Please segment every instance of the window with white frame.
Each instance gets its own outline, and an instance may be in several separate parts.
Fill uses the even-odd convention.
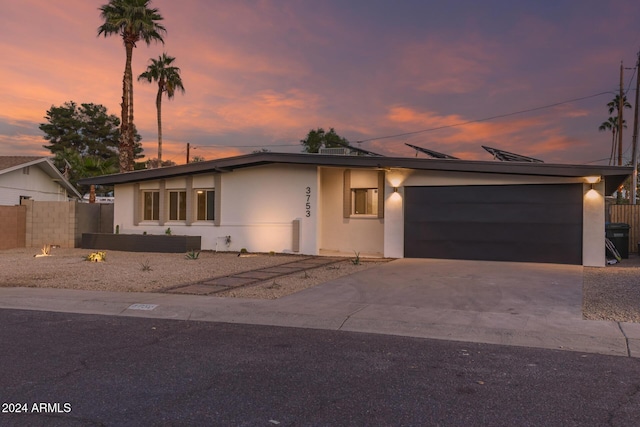
[[[182,221],[186,220],[187,203],[186,198],[186,191],[182,190],[178,191],[169,191],[169,221]]]
[[[353,188],[351,190],[352,204],[351,202],[352,210],[351,215],[378,215],[378,188]]]
[[[159,221],[159,191],[143,191],[143,220],[148,221]]]
[[[196,221],[213,221],[215,218],[214,202],[215,198],[215,194],[214,190],[196,190]]]

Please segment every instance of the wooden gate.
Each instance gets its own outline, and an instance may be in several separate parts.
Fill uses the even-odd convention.
[[[640,205],[609,205],[610,223],[625,223],[630,226],[629,235],[629,252],[638,252],[638,245],[640,234]]]

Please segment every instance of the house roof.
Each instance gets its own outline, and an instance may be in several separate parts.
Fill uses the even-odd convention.
[[[45,157],[27,156],[0,156],[0,175],[14,171],[29,166],[37,166],[50,177],[65,189],[70,194],[78,198],[82,198],[80,194],[74,186],[69,183],[51,161]]]
[[[82,179],[78,183],[83,184],[111,185],[168,178],[208,172],[230,172],[236,169],[272,164],[309,165],[331,167],[364,168],[377,168],[382,169],[393,168],[440,171],[524,175],[541,176],[574,177],[601,176],[605,181],[607,195],[613,193],[618,187],[632,172],[632,167],[584,165],[572,165],[524,162],[475,161],[465,160],[439,159],[398,157],[360,156],[328,155],[303,153],[283,153],[262,152],[162,168],[135,171]]]

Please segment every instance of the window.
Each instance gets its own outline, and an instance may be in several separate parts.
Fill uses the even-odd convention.
[[[378,189],[374,188],[356,188],[351,190],[352,204],[351,202],[352,210],[351,215],[378,215]]]
[[[186,191],[169,191],[169,220],[172,221],[186,220],[186,208],[187,204],[186,199]]]
[[[144,191],[143,194],[143,204],[144,202],[143,210],[144,214],[143,219],[149,221],[159,221],[159,191]]]
[[[197,210],[196,220],[201,221],[212,221],[215,219],[214,214],[214,195],[215,195],[213,190],[198,190],[196,193]]]

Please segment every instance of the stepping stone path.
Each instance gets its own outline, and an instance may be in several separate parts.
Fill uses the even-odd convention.
[[[244,287],[268,280],[336,263],[344,260],[347,258],[319,257],[310,257],[279,265],[253,270],[215,278],[207,279],[198,282],[165,289],[163,292],[181,294],[204,295],[210,295],[236,288]]]

